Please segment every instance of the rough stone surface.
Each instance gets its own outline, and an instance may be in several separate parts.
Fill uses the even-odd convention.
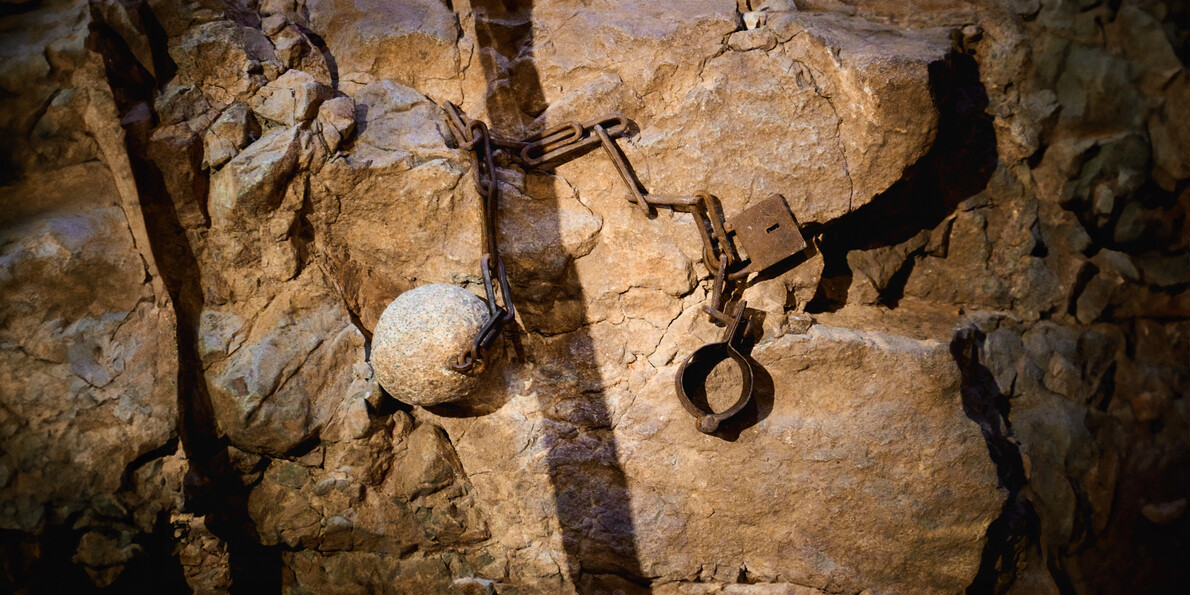
[[[450,368],[449,363],[471,347],[475,336],[483,327],[489,317],[487,306],[481,299],[457,286],[445,284],[429,284],[403,293],[383,311],[374,329],[371,360],[378,381],[394,398],[409,404],[425,406],[465,399],[480,385],[480,377],[462,374]]]
[[[183,35],[170,44],[169,55],[177,65],[178,75],[174,83],[180,85],[192,85],[211,102],[224,105],[248,99],[257,89],[278,75],[281,65],[277,59],[272,44],[259,29],[229,20],[203,23],[188,29]]]
[[[297,164],[299,132],[298,128],[282,128],[273,131],[252,144],[212,176],[209,206],[213,225],[226,228],[235,225],[244,217],[251,217],[273,209],[279,203],[283,188]]]
[[[172,310],[155,297],[153,286],[145,281],[145,265],[136,249],[109,169],[97,162],[64,167],[47,175],[32,175],[25,184],[6,188],[1,200],[5,206],[0,294],[4,295],[4,325],[0,334],[4,417],[0,431],[5,437],[3,505],[0,514],[5,529],[31,531],[49,522],[58,522],[119,490],[125,469],[146,453],[161,447],[177,434],[177,361]]]
[[[312,119],[318,112],[319,105],[330,96],[331,91],[312,75],[299,70],[291,69],[267,84],[251,99],[250,104],[253,111],[259,116],[283,126],[289,126]]]
[[[1,589],[48,591],[74,590],[71,584],[128,589],[125,570],[166,563],[169,548],[145,547],[148,539],[166,538],[156,516],[178,500],[173,494],[143,488],[151,477],[166,482],[159,462],[177,449],[179,426],[179,363],[175,313],[148,243],[114,93],[106,76],[103,58],[88,41],[88,30],[105,11],[90,12],[85,4],[64,2],[6,15],[0,27],[0,85],[6,98],[0,129],[10,141],[0,158],[0,440],[0,525],[3,529]],[[130,16],[115,7],[106,13],[112,18]]]
[[[363,350],[363,338],[340,304],[336,303],[320,271],[314,269],[286,286],[268,305],[251,319],[245,320],[232,312],[212,310],[204,312],[200,329],[200,353],[205,362],[211,401],[219,427],[238,448],[273,454],[283,454],[314,436],[351,394],[349,389],[354,379],[354,357]]]
[[[469,470],[477,494],[498,513],[491,518],[493,538],[512,543],[548,542],[553,528],[591,554],[583,564],[616,565],[625,551],[636,550],[643,574],[659,582],[735,576],[746,568],[749,577],[764,582],[782,579],[823,589],[851,590],[877,582],[891,590],[920,590],[927,582],[941,593],[964,587],[979,563],[984,531],[1003,499],[979,429],[962,414],[958,372],[944,343],[816,325],[808,335],[789,335],[754,352],[773,388],[758,395],[762,419],[731,443],[703,435],[672,396],[672,364],[635,387],[609,390],[614,405],[615,452],[583,445],[594,436],[571,433],[569,423],[586,429],[609,421],[590,418],[593,409],[576,396],[544,397],[550,413],[543,438],[511,459],[508,455],[536,423],[531,416],[543,398],[520,392],[497,412],[474,420],[439,420],[456,439],[455,448]],[[596,502],[594,519],[576,509],[574,519],[552,519],[553,510],[538,505],[538,491],[551,491],[566,503]],[[606,542],[622,508],[630,510],[636,543]],[[629,480],[627,492],[605,488],[617,459]],[[808,538],[842,526],[851,539],[834,542]],[[870,551],[887,551],[891,557],[870,558]],[[738,544],[728,552],[722,549],[724,538]],[[945,551],[946,568],[936,562]],[[944,493],[929,486],[947,484]]]
[[[395,4],[374,0],[313,0],[305,3],[311,27],[320,32],[338,65],[340,83],[349,94],[357,87],[378,80],[391,80],[403,84],[442,90],[449,97],[457,97],[457,77],[460,67],[457,17],[446,4],[435,0],[417,0]],[[452,86],[456,90],[452,95],[449,90]]]
[[[260,136],[260,126],[247,105],[242,103],[237,103],[226,109],[204,134],[203,159],[204,166],[211,168],[219,168]]]
[[[371,0],[63,1],[10,3],[0,21],[0,132],[0,529],[0,591],[591,593],[1020,593],[1175,592],[1184,585],[1190,377],[1190,149],[1187,9],[1175,2],[723,0],[383,1]],[[451,138],[442,107],[449,99],[507,140],[619,110],[633,123],[617,142],[645,192],[667,196],[710,190],[730,217],[774,192],[786,197],[810,247],[730,295],[748,302],[753,325],[744,343],[758,370],[754,404],[715,436],[701,434],[673,396],[673,373],[690,352],[723,333],[704,314],[713,290],[693,216],[663,209],[645,218],[601,149],[548,169],[526,170],[499,153],[498,238],[518,312],[501,360],[469,399],[433,405],[386,377],[385,353],[397,342],[384,327],[386,305],[437,283],[479,305],[484,226],[470,155]],[[737,373],[724,366],[708,374],[706,399],[715,408],[735,399]],[[464,346],[433,341],[435,366]]]

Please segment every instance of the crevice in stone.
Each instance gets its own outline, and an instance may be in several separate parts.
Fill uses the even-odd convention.
[[[906,169],[901,179],[870,202],[823,226],[806,225],[806,234],[821,233],[821,248],[824,258],[823,279],[815,296],[808,305],[807,312],[814,313],[836,311],[846,303],[852,275],[846,256],[851,250],[867,250],[903,243],[922,231],[935,228],[954,212],[962,201],[981,192],[987,185],[998,161],[992,117],[987,113],[988,100],[976,63],[972,57],[952,51],[944,60],[931,64],[929,68],[932,97],[939,114],[938,131],[933,145],[918,162]]]
[[[153,64],[156,85],[158,90],[164,86],[165,82],[171,79],[177,71],[177,67],[168,52],[168,36],[160,22],[152,11],[151,6],[147,2],[140,5],[137,9],[137,14],[144,28],[144,33],[149,43]]]
[[[201,268],[165,183],[163,174],[149,157],[145,139],[138,137],[135,130],[129,130],[125,140],[152,253],[173,304],[177,321],[179,438],[190,464],[183,485],[184,507],[200,515],[206,515],[207,527],[227,544],[236,592],[279,592],[281,575],[279,551],[261,545],[252,522],[247,513],[247,488],[229,458],[226,442],[219,434],[211,406],[209,391],[198,350],[200,318],[205,306]],[[159,82],[142,69],[136,70],[137,63],[125,46],[106,25],[99,24],[92,29],[104,54],[108,80],[121,115],[140,102],[152,100]],[[137,76],[126,76],[130,70],[141,73]]]
[[[279,590],[280,556],[274,551],[260,545],[246,507],[247,490],[229,458],[225,441],[219,436],[203,367],[198,352],[200,318],[205,306],[201,280],[202,272],[155,165],[135,150],[130,156],[136,174],[151,245],[176,311],[179,354],[179,429],[182,443],[190,465],[184,487],[185,506],[194,513],[207,516],[207,525],[213,533],[226,542],[230,556],[234,584],[246,592]]]
[[[310,218],[314,211],[310,194],[309,176],[299,176],[289,183],[297,183],[302,185],[302,200],[298,210],[295,214],[288,233],[294,244],[298,266],[293,278],[299,277],[311,264],[312,255],[310,249],[315,239],[314,228]]]
[[[38,0],[32,0],[24,2],[7,2],[0,4],[0,17],[9,17],[18,15],[35,10],[43,7],[43,3]]]
[[[145,594],[189,592],[182,566],[172,554],[174,533],[165,512],[157,515],[151,532],[138,534],[132,543],[142,552],[122,564],[123,568],[114,582],[103,588],[97,587],[82,565],[75,562],[75,546],[87,532],[98,529],[77,525],[78,515],[74,515],[66,523],[46,527],[40,535],[33,536],[21,531],[0,530],[0,557],[4,562],[0,567],[0,588],[6,592],[31,593],[116,593]]]
[[[809,66],[803,62],[795,60],[793,65],[800,69],[796,76],[804,76],[809,77],[809,84],[813,87],[815,94],[827,102],[836,120],[834,135],[837,140],[839,153],[842,159],[843,171],[848,182],[849,190],[847,212],[852,212],[854,208],[854,200],[855,184],[851,174],[847,147],[843,139],[843,120],[830,94],[823,91]]]
[[[1073,316],[1077,311],[1077,301],[1091,281],[1099,273],[1099,268],[1090,262],[1086,262],[1080,268],[1072,285],[1067,306],[1067,313]]]
[[[897,271],[889,280],[884,288],[880,290],[877,302],[890,308],[896,308],[904,294],[906,285],[917,261],[921,256],[921,251],[915,251],[907,256],[905,260]]]
[[[319,52],[325,60],[330,77],[332,90],[339,92],[339,73],[336,60],[329,48],[323,37],[311,30],[301,25],[295,25],[299,30]],[[303,3],[301,9],[304,13],[305,21],[309,22],[308,10]]]
[[[128,464],[123,472],[120,485],[123,490],[130,490],[132,487],[133,477],[136,471],[146,464],[155,460],[169,456],[175,453],[179,445],[179,439],[175,437],[159,447],[141,454]]]
[[[950,343],[950,351],[960,371],[963,412],[979,426],[988,448],[989,455],[996,467],[1000,487],[1008,493],[999,516],[987,527],[980,566],[975,578],[965,591],[970,595],[1002,593],[1015,581],[1026,549],[1036,548],[1040,537],[1040,521],[1032,504],[1022,491],[1028,482],[1022,457],[1008,422],[1010,404],[1005,391],[999,387],[993,374],[981,361],[986,335],[976,327],[959,329]]]

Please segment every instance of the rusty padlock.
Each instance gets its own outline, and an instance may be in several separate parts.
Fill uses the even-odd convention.
[[[729,278],[740,279],[752,273],[761,272],[804,250],[807,245],[791,213],[783,196],[776,194],[748,208],[727,220],[725,226],[729,233],[734,232],[735,239],[747,258],[747,265],[731,274]]]

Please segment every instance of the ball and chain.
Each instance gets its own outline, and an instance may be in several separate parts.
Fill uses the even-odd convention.
[[[750,323],[742,300],[729,309],[732,294],[752,276],[778,266],[806,248],[806,243],[783,197],[775,194],[727,219],[717,198],[705,191],[689,196],[648,194],[639,185],[615,139],[629,134],[631,124],[622,114],[613,114],[585,123],[571,121],[516,141],[493,134],[485,122],[468,117],[457,105],[447,102],[444,107],[452,137],[459,148],[470,153],[474,185],[483,205],[483,253],[480,260],[486,302],[459,287],[439,284],[416,288],[397,298],[382,315],[375,335],[399,327],[407,344],[411,329],[419,345],[399,350],[387,342],[373,347],[379,381],[393,395],[415,404],[432,404],[464,397],[477,386],[476,378],[489,367],[493,345],[515,318],[515,306],[497,239],[500,188],[496,160],[497,151],[523,169],[549,169],[601,147],[612,162],[644,218],[653,218],[658,207],[692,214],[702,242],[703,261],[714,277],[711,303],[703,308],[713,322],[726,326],[722,338],[698,349],[683,361],[675,378],[675,390],[683,408],[695,417],[699,431],[714,434],[722,423],[742,412],[752,398],[754,366],[741,350]],[[721,412],[712,411],[698,387],[717,364],[730,358],[741,371],[741,391],[735,403]],[[427,348],[432,351],[459,350],[439,361],[413,361],[413,352]]]

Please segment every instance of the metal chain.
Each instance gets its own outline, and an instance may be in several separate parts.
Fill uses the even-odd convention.
[[[505,266],[499,252],[497,236],[498,225],[499,181],[494,161],[494,146],[507,146],[506,141],[495,141],[484,122],[468,118],[453,104],[447,103],[449,127],[460,148],[471,152],[474,183],[483,205],[483,234],[485,250],[480,262],[490,316],[475,337],[470,347],[447,364],[457,371],[466,374],[480,374],[486,367],[486,354],[502,332],[505,324],[511,323],[516,317]]]
[[[471,152],[475,187],[483,201],[485,250],[481,263],[490,317],[467,350],[449,363],[461,373],[478,374],[484,370],[486,353],[515,314],[505,268],[499,255],[497,237],[499,184],[493,152],[502,151],[513,161],[526,169],[550,167],[602,147],[631,193],[630,199],[646,217],[652,217],[659,206],[693,214],[703,245],[703,261],[714,276],[711,304],[703,307],[713,322],[727,326],[721,341],[706,344],[684,360],[675,378],[676,393],[682,406],[698,420],[697,428],[704,433],[716,432],[721,423],[740,413],[751,400],[753,388],[753,366],[738,348],[752,321],[745,320],[746,302],[740,301],[729,314],[724,305],[730,300],[735,284],[800,252],[806,245],[783,198],[776,195],[727,220],[718,199],[704,190],[692,196],[649,195],[637,182],[626,159],[614,139],[629,132],[629,120],[619,113],[581,124],[572,121],[516,141],[494,136],[483,122],[468,118],[457,105],[447,102],[446,109],[450,130],[460,148]],[[696,381],[728,357],[740,367],[742,378],[740,397],[732,407],[717,413],[691,398]],[[746,259],[737,251],[733,236],[747,252]]]
[[[726,312],[725,303],[732,293],[732,285],[759,271],[755,263],[742,260],[732,240],[733,229],[724,216],[718,198],[702,190],[693,196],[652,195],[644,192],[634,177],[626,159],[614,139],[629,132],[629,122],[624,115],[616,113],[584,123],[571,121],[517,141],[492,135],[483,122],[468,118],[457,105],[447,102],[446,110],[451,131],[460,148],[471,152],[476,189],[484,201],[486,250],[484,265],[485,285],[492,317],[471,348],[459,358],[454,368],[466,372],[482,370],[482,355],[499,334],[502,325],[513,319],[513,307],[496,240],[499,183],[494,164],[494,150],[501,150],[514,162],[527,169],[551,167],[584,154],[601,146],[630,192],[630,200],[648,217],[654,216],[657,207],[692,213],[703,244],[703,261],[714,277],[712,303],[703,308],[716,324],[730,325],[736,316]],[[496,305],[494,288],[490,278],[493,272],[498,280],[503,307]]]
[[[729,230],[717,198],[705,191],[701,191],[691,197],[682,196],[649,195],[642,192],[622,152],[610,134],[596,123],[594,131],[632,196],[631,201],[638,205],[646,216],[652,217],[655,207],[666,207],[676,211],[689,212],[694,216],[704,246],[703,255],[704,264],[715,276],[712,305],[703,307],[713,321],[730,325],[734,318],[723,310],[726,285],[730,281],[738,281],[748,276],[752,271],[746,269],[727,271],[741,261],[740,257],[729,237]]]

